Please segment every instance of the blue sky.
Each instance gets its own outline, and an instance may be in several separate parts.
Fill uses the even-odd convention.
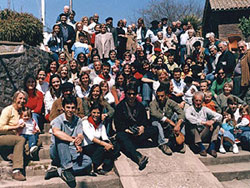
[[[86,16],[91,17],[94,13],[98,13],[100,18],[99,21],[104,22],[107,17],[112,16],[114,19],[114,25],[115,27],[119,19],[126,18],[129,22],[129,18],[138,17],[136,14],[136,10],[141,9],[147,6],[150,0],[73,0],[73,8],[76,12],[76,17],[75,17],[77,21],[81,19],[81,17]],[[68,5],[70,0],[45,0],[46,8],[46,25],[51,28],[54,24],[57,17],[63,10],[64,5]],[[40,4],[40,0],[11,0],[11,8],[18,12],[25,12],[32,13],[35,17],[41,18]],[[8,7],[8,0],[0,0],[0,9],[4,9]],[[180,0],[185,1],[187,0]]]

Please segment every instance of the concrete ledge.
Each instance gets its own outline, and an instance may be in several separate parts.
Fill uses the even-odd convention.
[[[217,180],[209,170],[188,148],[185,154],[175,153],[171,156],[164,155],[158,148],[148,148],[146,149],[138,149],[142,154],[149,157],[149,162],[146,168],[142,171],[138,171],[138,166],[125,156],[123,154],[115,163],[116,169],[120,178],[121,183],[124,188],[155,188],[161,188],[172,187],[170,188],[185,187],[189,188],[198,187],[205,187],[218,188],[223,187],[221,183]]]
[[[32,177],[27,177],[27,181],[21,182],[20,182],[13,180],[4,181],[6,180],[0,180],[0,187],[3,188],[11,188],[15,187],[22,188],[29,188],[33,187],[40,188],[64,188],[68,187],[66,183],[60,178],[55,178],[48,180],[44,180],[44,176],[36,176]],[[76,177],[77,183],[77,188],[93,187],[100,188],[111,188],[113,187],[118,188],[122,187],[118,176],[113,172],[106,176],[99,176],[95,177],[87,176],[82,176]]]

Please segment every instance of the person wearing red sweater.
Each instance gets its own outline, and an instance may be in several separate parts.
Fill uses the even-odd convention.
[[[27,102],[25,106],[31,109],[32,115],[32,117],[36,122],[39,126],[39,122],[38,120],[42,117],[40,117],[42,113],[43,101],[43,96],[42,92],[38,91],[36,88],[36,81],[34,76],[32,75],[27,75],[24,79],[24,89],[28,94],[28,98]]]

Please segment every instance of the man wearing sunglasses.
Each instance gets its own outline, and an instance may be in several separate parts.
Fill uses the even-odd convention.
[[[148,139],[151,138],[153,142],[157,145],[158,135],[158,131],[157,127],[150,125],[150,121],[147,118],[146,111],[142,103],[138,102],[136,98],[137,92],[137,87],[135,83],[129,83],[125,91],[126,96],[124,100],[123,100],[117,105],[114,117],[114,121],[117,133],[117,140],[121,146],[121,150],[127,157],[131,158],[134,162],[138,164],[139,170],[143,170],[148,162],[148,157],[141,154],[140,152],[136,151],[136,143],[140,145],[144,146]]]

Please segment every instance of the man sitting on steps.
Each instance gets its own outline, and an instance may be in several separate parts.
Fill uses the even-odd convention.
[[[53,177],[60,176],[66,183],[72,187],[75,187],[75,183],[76,184],[74,175],[76,175],[90,172],[92,168],[91,167],[92,162],[90,158],[82,153],[82,146],[83,137],[82,122],[80,118],[74,115],[76,110],[77,104],[76,98],[72,95],[66,96],[63,100],[62,104],[64,113],[55,118],[51,123],[53,133],[52,138],[52,143],[50,147],[50,155],[52,160],[51,164],[57,167],[52,167],[46,172],[45,179],[49,179]]]

